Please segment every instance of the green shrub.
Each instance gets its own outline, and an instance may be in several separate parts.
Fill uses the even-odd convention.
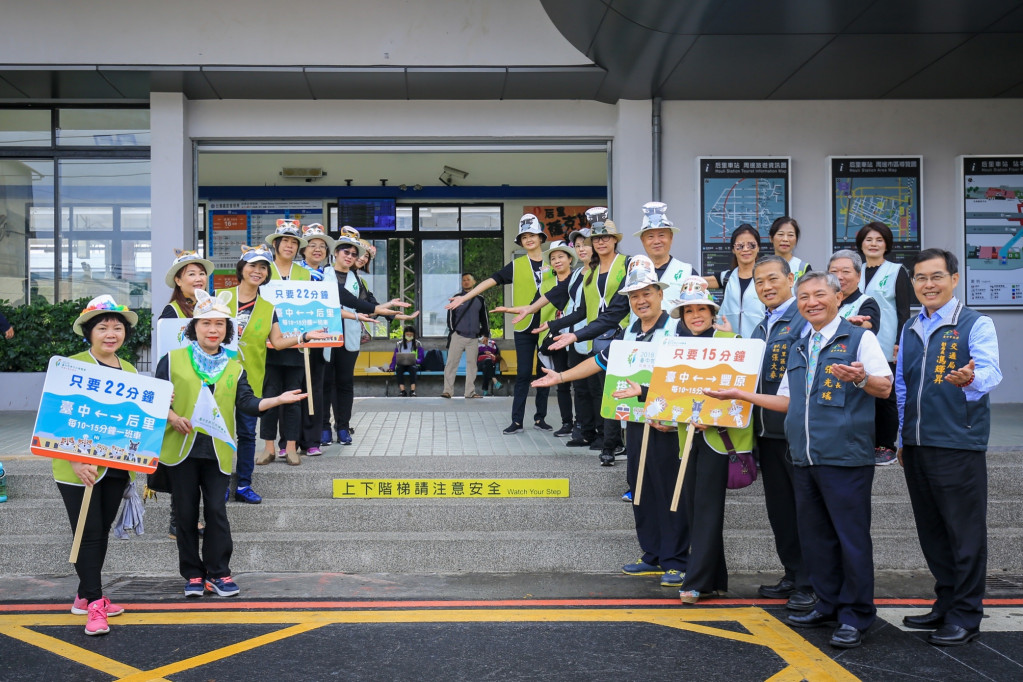
[[[54,304],[41,300],[28,305],[13,307],[5,300],[0,302],[0,310],[16,330],[14,337],[8,340],[0,337],[0,372],[41,372],[46,370],[51,356],[58,355],[67,357],[86,350],[87,346],[83,339],[72,331],[73,324],[90,299],[83,298],[78,300],[61,302]],[[151,345],[152,314],[149,309],[136,310],[139,316],[136,332],[117,354],[125,360],[137,364],[141,350]]]

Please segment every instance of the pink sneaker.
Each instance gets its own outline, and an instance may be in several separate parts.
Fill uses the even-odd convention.
[[[106,607],[108,602],[104,597],[88,604],[88,619],[84,630],[85,634],[90,636],[107,634],[110,630],[107,620]]]
[[[71,613],[77,615],[87,615],[88,611],[88,602],[83,598],[81,598],[76,595],[76,597],[71,608]],[[111,602],[105,597],[101,597],[105,604],[107,617],[111,617],[123,614],[124,608]]]
[[[306,454],[309,456],[319,456],[323,454],[319,447],[314,446],[307,449]]]

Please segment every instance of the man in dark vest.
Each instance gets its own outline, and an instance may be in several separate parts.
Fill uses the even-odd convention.
[[[800,543],[818,601],[812,612],[788,616],[789,623],[800,628],[838,624],[829,643],[836,648],[853,648],[862,645],[862,635],[876,619],[871,533],[871,490],[874,473],[874,399],[888,396],[892,386],[891,371],[874,333],[853,325],[838,315],[842,295],[838,279],[832,274],[809,272],[798,280],[796,295],[799,312],[808,321],[802,337],[791,346],[785,374],[775,395],[731,389],[704,392],[714,398],[746,400],[769,410],[786,412],[785,429],[793,464],[794,486]]]
[[[784,429],[784,415],[757,407],[754,411],[754,428],[767,514],[775,539],[776,550],[785,573],[777,584],[760,586],[758,594],[764,598],[787,599],[787,608],[794,611],[811,611],[817,602],[800,549],[793,479],[793,468]],[[753,338],[766,340],[767,345],[757,391],[775,395],[786,372],[787,360],[792,347],[801,338],[806,322],[799,312],[793,294],[794,276],[787,261],[779,255],[762,257],[756,264],[753,273],[753,285],[767,313],[754,331]]]
[[[1001,381],[997,338],[992,319],[964,306],[953,294],[959,280],[957,256],[939,248],[921,251],[912,270],[913,288],[923,308],[918,316],[909,320],[899,339],[896,373],[896,389],[901,430],[900,462],[905,468],[906,480],[923,554],[935,579],[936,599],[929,614],[904,617],[906,627],[935,630],[927,640],[942,647],[966,644],[979,636],[987,559],[987,474],[985,458],[990,430],[990,393]]]

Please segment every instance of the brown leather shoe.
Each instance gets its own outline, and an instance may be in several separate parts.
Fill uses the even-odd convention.
[[[286,455],[287,465],[297,466],[302,464],[301,458],[297,451],[298,450],[288,450]]]
[[[255,460],[255,465],[264,465],[269,464],[275,461],[276,457],[275,453],[271,450],[272,451],[265,451],[260,457]]]

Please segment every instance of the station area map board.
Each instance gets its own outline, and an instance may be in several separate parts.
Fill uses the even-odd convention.
[[[921,250],[921,157],[917,156],[899,157],[830,157],[830,163],[833,245],[836,250],[841,248],[856,249],[855,236],[863,226],[872,222],[881,222],[891,229],[894,239],[894,247],[889,259],[904,264]]]
[[[701,242],[702,259],[700,272],[707,276],[730,268],[731,259],[730,238],[735,229],[745,223],[752,225],[761,234],[761,256],[771,252],[768,231],[774,219],[788,214],[790,189],[789,177],[790,161],[787,157],[742,158],[699,157]]]
[[[995,157],[963,157],[965,245],[965,284],[967,305],[1014,308],[1023,308],[1023,260],[1020,255],[1023,248],[1023,157],[999,156]]]

